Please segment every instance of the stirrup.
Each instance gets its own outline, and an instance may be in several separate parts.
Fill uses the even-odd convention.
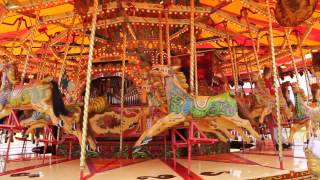
[[[76,131],[76,126],[77,128],[76,123],[73,123],[72,125],[72,129],[71,127],[72,131]]]
[[[137,146],[133,147],[134,151],[133,149],[133,153],[137,153],[143,148],[140,146]]]
[[[147,137],[149,136],[145,137],[141,144],[141,146],[148,144],[152,139],[152,137]]]
[[[63,120],[59,120],[57,125],[61,128],[63,128],[64,124],[64,121]]]

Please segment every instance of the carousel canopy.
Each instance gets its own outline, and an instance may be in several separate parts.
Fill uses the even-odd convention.
[[[35,74],[41,71],[55,75],[59,74],[59,70],[64,63],[67,71],[73,75],[81,71],[86,63],[89,49],[89,40],[92,12],[92,5],[91,1],[71,0],[4,0],[1,5],[0,32],[0,53],[3,57],[18,61],[20,71],[22,71],[25,59],[30,59],[27,69],[28,74]],[[151,0],[122,1],[108,0],[101,0],[98,14],[96,35],[95,40],[94,63],[98,64],[105,63],[116,63],[121,60],[122,42],[123,32],[128,33],[128,63],[137,64],[147,62],[156,64],[159,60],[160,43],[163,43],[164,53],[166,49],[166,30],[165,25],[169,24],[169,35],[172,58],[188,55],[190,40],[189,30],[190,24],[190,14],[191,10],[189,1],[173,0],[169,1]],[[197,53],[210,51],[224,61],[222,68],[231,71],[230,45],[232,53],[238,64],[240,72],[246,72],[246,64],[253,71],[257,70],[253,46],[257,49],[257,55],[262,66],[271,63],[267,11],[265,2],[254,0],[227,0],[223,1],[201,0],[196,2],[195,15],[196,41]],[[320,44],[318,34],[320,30],[320,25],[318,21],[318,5],[311,17],[297,26],[285,29],[277,21],[273,11],[271,11],[274,34],[274,45],[276,52],[278,65],[286,69],[291,69],[291,58],[285,33],[289,32],[289,40],[292,46],[298,66],[302,66],[301,55],[297,48],[301,45],[307,61],[311,59],[311,52],[319,49]],[[275,1],[270,4],[275,10]],[[226,42],[229,37],[231,44]],[[161,33],[162,40],[158,39]],[[166,62],[166,52],[164,58]]]

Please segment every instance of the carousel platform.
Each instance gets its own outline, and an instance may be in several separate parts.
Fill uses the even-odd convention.
[[[305,144],[302,138],[296,140],[296,144],[290,149],[284,149],[283,169],[280,168],[278,153],[274,148],[271,141],[265,141],[264,146],[257,149],[256,147],[244,150],[232,149],[230,153],[223,153],[207,155],[193,155],[190,172],[188,174],[188,160],[185,158],[178,158],[175,169],[172,158],[162,159],[124,159],[98,158],[87,158],[86,163],[87,165],[84,174],[85,179],[102,180],[124,180],[169,179],[176,180],[180,179],[189,180],[208,180],[217,179],[217,180],[248,179],[317,179],[308,173],[307,162],[304,151]],[[79,158],[72,158],[68,156],[46,156],[45,160],[32,153],[28,153],[21,158],[20,150],[21,142],[14,143],[10,152],[9,160],[4,171],[0,173],[0,180],[15,180],[30,179],[30,175],[34,179],[57,180],[76,180],[80,178]],[[5,144],[0,144],[0,153],[5,154]],[[27,152],[31,152],[32,146],[31,142],[27,147]]]
[[[279,160],[277,154],[272,150],[267,150],[263,151],[253,150],[242,152],[236,152],[223,154],[196,156],[193,157],[190,173],[188,175],[188,165],[186,159],[177,159],[177,164],[175,169],[172,160],[156,159],[138,159],[134,160],[120,159],[111,159],[91,158],[87,160],[87,167],[85,170],[85,178],[88,179],[106,180],[104,179],[125,180],[148,179],[170,179],[174,180],[183,179],[192,180],[221,179],[225,180],[230,179],[316,179],[307,172],[307,161],[303,152],[303,146],[295,146],[290,150],[284,151],[284,169],[279,169]],[[44,164],[41,160],[34,157],[24,160],[12,159],[7,165],[6,171],[0,174],[0,179],[29,179],[28,173],[39,175],[33,179],[44,179],[48,180],[63,179],[79,179],[80,170],[79,169],[79,159],[71,159],[53,156],[46,159]],[[26,173],[25,176],[11,177],[20,173]]]

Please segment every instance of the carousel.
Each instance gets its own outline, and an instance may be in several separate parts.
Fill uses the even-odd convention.
[[[114,0],[1,0],[0,5],[0,70],[1,74],[0,103],[0,179],[64,179],[68,180],[79,179],[141,180],[154,179],[190,180],[225,179],[302,179],[315,180],[320,179],[320,4],[315,0]]]

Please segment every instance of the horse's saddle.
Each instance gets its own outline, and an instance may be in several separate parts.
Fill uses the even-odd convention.
[[[285,27],[294,27],[299,25],[311,17],[317,5],[317,0],[278,0],[276,6],[275,13],[275,17],[279,24]]]
[[[209,100],[211,97],[209,96],[196,96],[195,99],[195,107],[201,109],[205,108],[206,107],[207,107]]]

